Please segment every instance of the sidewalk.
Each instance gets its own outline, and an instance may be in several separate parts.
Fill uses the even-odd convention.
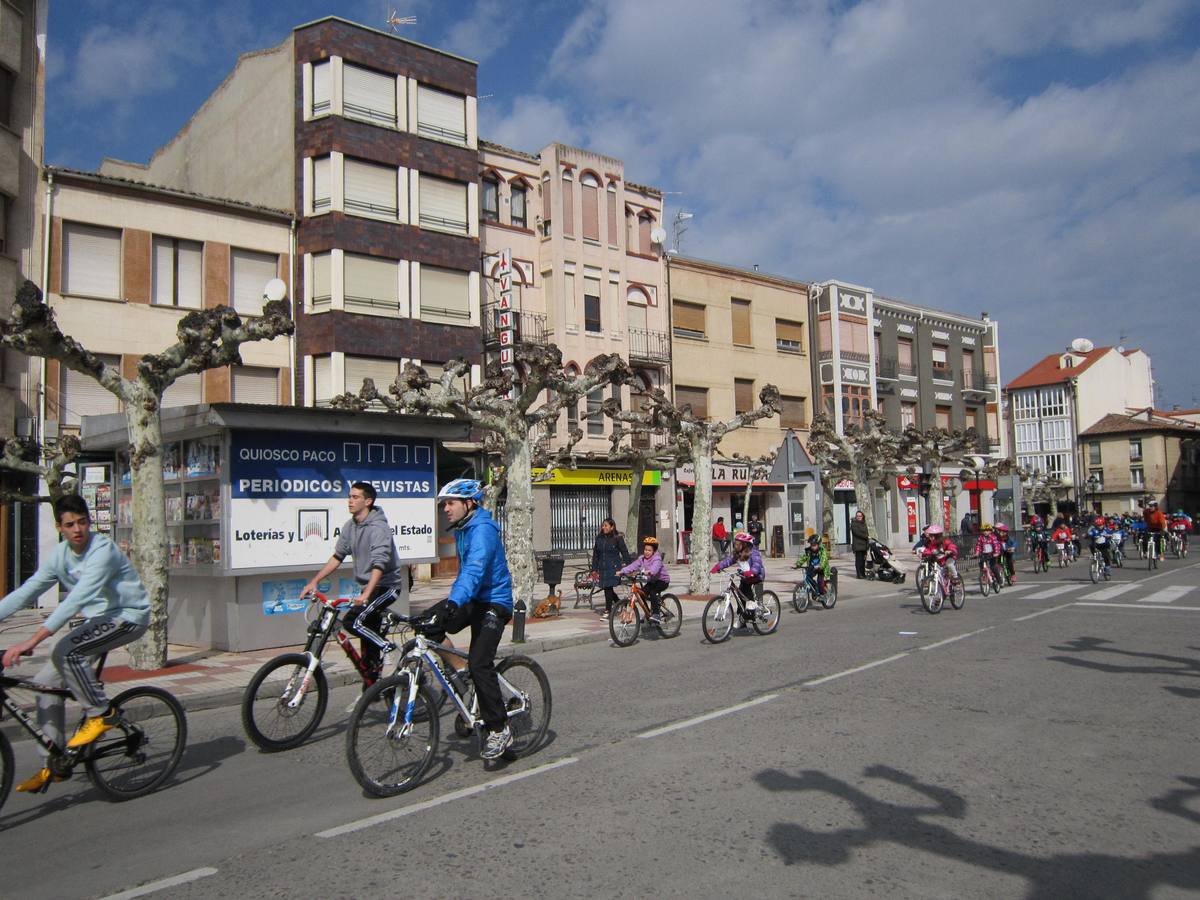
[[[122,648],[109,655],[103,678],[111,696],[132,685],[150,684],[169,689],[190,711],[239,705],[247,682],[264,662],[282,653],[302,650],[303,620],[296,616],[298,645],[238,653],[170,644],[168,668],[152,672],[136,671],[128,667],[128,655]],[[500,648],[499,655],[535,654],[581,644],[610,640],[607,623],[599,614],[603,607],[603,593],[595,593],[596,612],[585,605],[576,608],[573,588],[568,584],[563,589],[562,616],[550,619],[526,618],[526,641],[520,645],[511,641],[511,625]],[[872,594],[894,590],[896,585],[854,579],[852,559],[839,561],[839,604]],[[0,649],[31,635],[46,617],[50,610],[25,610],[0,624]],[[791,570],[789,560],[768,560],[769,577],[766,586],[779,595],[785,617],[790,607],[791,591],[800,574]],[[322,664],[332,687],[358,683],[360,678],[339,648],[329,647]],[[447,596],[450,579],[415,584],[411,596],[411,610],[418,612]],[[695,628],[710,594],[693,598],[680,594],[685,629]],[[33,658],[24,660],[14,672],[30,676],[40,669],[55,641],[44,641]],[[672,566],[674,592],[678,594],[687,574],[684,565]],[[466,634],[454,639],[465,646]]]

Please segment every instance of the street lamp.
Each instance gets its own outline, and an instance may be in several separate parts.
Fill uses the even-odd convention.
[[[982,499],[982,489],[980,484],[981,470],[986,466],[986,461],[983,456],[975,455],[969,456],[973,469],[973,488],[971,492],[974,498],[974,507],[978,517],[976,525],[978,529],[982,529],[983,520]]]
[[[1096,495],[1098,492],[1100,484],[1100,480],[1093,472],[1087,479],[1085,483],[1087,490],[1086,494],[1091,496],[1090,506],[1094,508]],[[1093,508],[1089,508],[1086,513],[1089,515],[1095,511]],[[1089,503],[1085,495],[1085,504]]]

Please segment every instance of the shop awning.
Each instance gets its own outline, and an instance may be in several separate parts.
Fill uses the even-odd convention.
[[[978,480],[968,480],[963,482],[963,489],[967,491],[993,491],[997,489],[997,485],[995,481],[983,479]]]
[[[746,482],[712,482],[712,490],[731,491],[745,491]],[[781,483],[765,482],[753,482],[752,491],[785,491],[786,485]],[[694,481],[678,481],[680,487],[688,489],[694,489]]]

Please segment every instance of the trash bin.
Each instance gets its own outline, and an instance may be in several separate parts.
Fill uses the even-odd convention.
[[[549,586],[549,593],[554,594],[556,588],[562,581],[565,564],[564,553],[560,550],[552,550],[541,555],[542,580]]]

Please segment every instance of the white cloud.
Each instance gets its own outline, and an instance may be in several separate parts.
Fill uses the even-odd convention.
[[[71,83],[65,97],[78,106],[114,102],[126,104],[142,96],[167,90],[177,83],[179,66],[199,62],[203,57],[203,42],[196,40],[196,24],[179,12],[160,8],[141,17],[128,28],[102,24],[91,28],[81,42],[72,66]]]
[[[513,36],[520,34],[507,26],[513,15],[514,7],[499,0],[478,0],[470,14],[457,20],[447,31],[444,41],[438,44],[446,49],[479,62],[484,62],[499,50],[508,45]]]

